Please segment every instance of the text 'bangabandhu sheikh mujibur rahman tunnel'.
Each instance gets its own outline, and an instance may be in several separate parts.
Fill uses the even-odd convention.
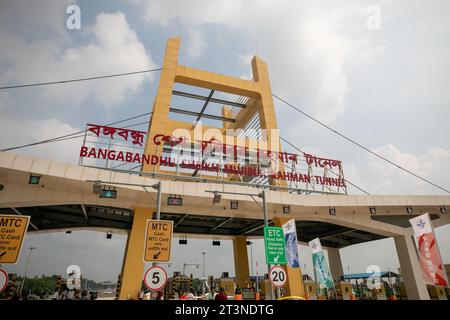
[[[168,164],[177,144],[172,142],[175,137],[188,137],[188,155],[199,153],[194,144],[198,140],[202,151],[212,140],[237,151],[236,145],[244,149],[244,157],[248,157],[248,150],[256,147],[269,153],[282,154],[267,65],[258,56],[252,59],[253,80],[251,81],[196,69],[178,64],[180,38],[170,38],[167,45],[146,141],[143,145],[143,154],[157,156],[158,162],[142,162],[138,172],[100,167],[66,164],[4,152],[0,154],[0,181],[5,187],[0,193],[0,214],[19,214],[31,216],[29,232],[49,232],[70,229],[85,229],[121,231],[129,233],[122,269],[122,282],[119,299],[137,299],[141,290],[144,268],[143,255],[147,220],[154,218],[156,203],[147,195],[156,193],[137,186],[151,186],[162,179],[161,220],[172,220],[175,234],[201,238],[219,237],[233,240],[236,283],[242,287],[250,278],[246,242],[248,238],[262,238],[264,222],[260,204],[248,196],[265,188],[269,223],[278,227],[294,217],[299,243],[306,243],[318,237],[328,252],[331,274],[335,280],[344,274],[338,249],[355,244],[390,237],[394,238],[408,299],[430,299],[423,279],[407,219],[424,212],[429,212],[435,227],[450,223],[449,216],[441,212],[440,208],[450,206],[450,196],[389,196],[347,195],[342,172],[316,181],[319,185],[314,188],[310,170],[312,161],[304,173],[295,175],[293,169],[294,161],[274,161],[263,167],[259,162],[246,164],[248,175],[232,170],[239,161],[234,155],[227,164],[214,151],[210,153],[212,160],[202,158],[199,166],[180,166]],[[287,268],[288,281],[285,288],[288,295],[305,296],[300,268]],[[101,181],[115,187],[117,199],[105,199],[92,192],[92,181]],[[181,98],[201,102],[201,110],[194,111],[177,105]],[[41,175],[40,182],[37,186],[28,183],[30,173]],[[173,206],[166,200],[171,196],[182,197],[182,205]],[[218,104],[222,107],[219,115],[206,110],[209,104]],[[236,101],[213,97],[217,93],[239,96]],[[248,133],[262,129],[268,132],[266,139]],[[193,122],[172,119],[174,114],[194,118]],[[223,192],[221,198],[213,204],[213,191]],[[231,208],[228,204],[231,199],[240,202],[237,208]],[[205,119],[218,122],[217,126],[202,124]],[[262,168],[273,170],[274,174],[260,174]],[[301,189],[294,187],[297,182],[305,183],[307,188]],[[181,91],[176,86],[187,86],[192,92]],[[207,95],[198,94],[198,88],[210,91]],[[84,145],[86,158],[90,151]],[[370,208],[376,208],[376,214],[371,214]],[[282,209],[289,205],[289,213]],[[230,136],[231,129],[238,133]],[[218,169],[208,171],[210,167]]]

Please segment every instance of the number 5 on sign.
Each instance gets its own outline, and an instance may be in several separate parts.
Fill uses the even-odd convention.
[[[280,266],[272,266],[269,273],[270,275],[270,280],[271,282],[274,286],[279,288],[284,287],[287,281],[287,274],[284,268]]]
[[[163,289],[168,279],[166,271],[161,267],[159,266],[154,266],[150,268],[149,268],[145,274],[144,278],[144,282],[147,288],[152,291],[159,291]]]

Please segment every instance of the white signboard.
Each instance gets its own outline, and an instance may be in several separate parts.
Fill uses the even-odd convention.
[[[4,269],[0,269],[0,293],[4,291],[6,289],[8,282],[8,274]]]
[[[270,269],[270,273],[269,276],[271,283],[276,287],[280,287],[278,288],[284,287],[287,281],[287,274],[284,268],[280,266],[274,266]]]
[[[163,289],[168,279],[167,273],[162,267],[158,266],[152,266],[154,267],[149,268],[145,274],[144,278],[144,282],[147,288],[152,291],[159,291]]]

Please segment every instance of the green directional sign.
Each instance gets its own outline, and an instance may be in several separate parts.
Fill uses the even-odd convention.
[[[266,260],[267,264],[271,265],[278,264],[287,264],[285,253],[285,241],[282,227],[276,227],[264,226],[264,236],[265,250]]]

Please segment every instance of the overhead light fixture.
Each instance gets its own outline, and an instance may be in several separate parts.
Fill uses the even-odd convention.
[[[376,208],[374,207],[370,207],[369,210],[370,210],[370,214],[374,215],[375,213],[376,215]]]
[[[329,208],[329,214],[332,215],[336,215],[336,208],[332,207],[334,208]]]
[[[290,206],[288,205],[283,205],[283,213],[286,214],[290,214]]]
[[[238,208],[238,201],[236,200],[231,200],[230,203],[230,208],[234,210],[237,210]]]
[[[106,239],[112,239],[112,233],[111,232],[107,232],[106,235]]]
[[[177,195],[172,195],[167,198],[167,203],[168,205],[177,206],[182,206],[182,200],[181,196]]]
[[[413,212],[413,211],[412,207],[406,207],[406,211],[408,214],[412,214]]]
[[[39,175],[30,174],[28,184],[36,185],[39,184],[41,176]]]
[[[218,203],[220,203],[221,198],[221,194],[217,192],[212,193],[214,194],[213,200],[213,204]]]
[[[213,239],[212,244],[214,246],[220,246],[220,242],[219,237],[217,237]]]
[[[445,207],[441,207],[440,210],[441,214],[446,214],[447,213],[447,209]]]
[[[180,245],[187,245],[187,236],[182,237],[184,236],[180,237],[179,242]]]

